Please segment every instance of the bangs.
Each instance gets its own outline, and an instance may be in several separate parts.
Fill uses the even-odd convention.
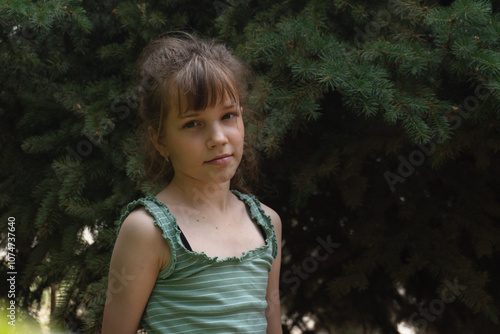
[[[241,97],[236,80],[230,73],[231,73],[223,64],[210,61],[198,56],[192,58],[180,72],[175,76],[171,82],[167,84],[166,104],[168,111],[172,111],[176,109],[181,116],[188,111],[199,111],[214,107],[220,103],[227,99],[236,104],[240,102]]]

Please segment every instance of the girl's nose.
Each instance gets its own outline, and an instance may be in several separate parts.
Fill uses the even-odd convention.
[[[214,124],[211,126],[207,128],[208,132],[207,147],[210,149],[214,148],[218,146],[225,145],[228,141],[226,134],[222,125],[218,124]]]

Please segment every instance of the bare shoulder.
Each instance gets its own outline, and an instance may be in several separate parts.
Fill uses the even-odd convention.
[[[170,251],[167,240],[163,238],[161,229],[155,224],[155,220],[145,208],[141,207],[133,211],[127,216],[122,225],[116,242],[128,248],[134,248],[140,251],[154,250],[156,254],[158,254],[163,267],[168,258]]]
[[[123,223],[120,229],[120,234],[135,236],[138,238],[154,238],[162,235],[160,230],[154,223],[154,219],[143,206],[132,211],[126,218]]]
[[[161,229],[154,224],[154,218],[143,208],[138,208],[130,213],[125,219],[119,232],[113,251],[110,264],[108,283],[108,293],[103,316],[102,334],[125,333],[135,333],[139,324],[149,297],[161,270],[167,266],[170,255],[167,240],[162,238]]]
[[[271,221],[276,231],[281,231],[281,219],[277,212],[268,206],[262,203],[261,202],[261,206],[264,211],[271,219]]]

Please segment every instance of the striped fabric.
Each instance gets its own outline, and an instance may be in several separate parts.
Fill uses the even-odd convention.
[[[142,319],[142,325],[149,334],[168,333],[198,333],[202,334],[241,333],[265,333],[267,326],[265,311],[267,304],[265,299],[268,277],[272,262],[277,254],[277,241],[270,217],[265,214],[256,198],[248,194],[242,194],[233,190],[234,194],[238,196],[249,208],[252,219],[262,226],[266,234],[266,245],[243,253],[241,257],[230,257],[222,259],[208,257],[205,253],[198,253],[187,250],[180,239],[180,231],[175,218],[170,212],[167,206],[153,197],[142,198],[129,204],[121,218],[120,225],[132,210],[142,205],[154,217],[156,225],[160,227],[171,248],[172,255],[168,267],[160,273],[145,309]]]

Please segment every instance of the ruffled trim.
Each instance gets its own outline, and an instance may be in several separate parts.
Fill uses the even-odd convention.
[[[136,200],[128,204],[120,218],[118,227],[116,232],[118,236],[118,234],[124,221],[131,212],[140,206],[144,207],[153,218],[153,223],[161,229],[163,238],[165,238],[169,244],[171,255],[169,263],[165,269],[160,272],[159,277],[165,278],[171,274],[174,271],[177,260],[176,248],[171,238],[168,234],[166,229],[163,225],[159,223],[157,218],[148,201],[152,201],[157,205],[160,203],[153,197],[144,197]]]
[[[178,225],[175,217],[170,211],[167,205],[156,198],[151,196],[144,198],[146,200],[151,201],[165,210],[168,220],[174,228],[175,232],[175,240],[179,248],[194,258],[215,263],[232,262],[241,262],[247,259],[264,253],[267,248],[271,247],[273,259],[277,254],[276,236],[274,230],[270,217],[266,215],[260,204],[260,202],[251,195],[247,194],[242,194],[235,190],[230,190],[241,200],[245,203],[250,210],[251,218],[264,228],[266,235],[265,245],[256,248],[243,253],[239,256],[226,257],[221,259],[217,256],[213,257],[209,257],[205,252],[196,252],[189,250],[184,246],[180,237],[181,231]],[[252,206],[252,198],[256,205]],[[161,272],[161,276],[163,277],[163,272]],[[267,224],[264,220],[267,220]]]
[[[263,227],[266,233],[266,245],[270,245],[272,248],[272,255],[273,259],[277,257],[278,248],[276,236],[273,223],[269,215],[267,215],[261,205],[260,201],[251,194],[243,194],[236,190],[230,190],[241,199],[240,200],[244,201],[250,209],[251,218],[256,221],[259,225]],[[252,204],[252,200],[255,205],[254,207]]]

